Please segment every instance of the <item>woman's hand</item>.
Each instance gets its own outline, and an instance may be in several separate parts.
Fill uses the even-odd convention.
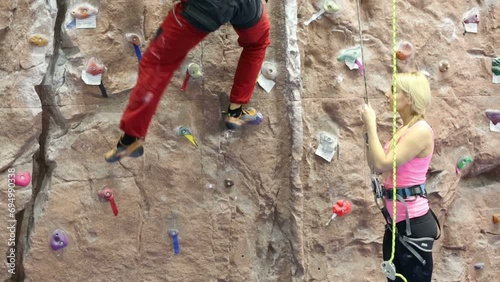
[[[375,127],[376,125],[376,116],[375,112],[369,104],[364,104],[360,112],[361,112],[361,117],[363,121],[367,128]]]

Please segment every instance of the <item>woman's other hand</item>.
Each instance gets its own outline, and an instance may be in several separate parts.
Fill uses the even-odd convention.
[[[370,104],[363,104],[363,105],[360,112],[361,112],[361,117],[363,121],[367,128],[369,128],[375,126],[376,126],[376,116],[375,112],[371,106]]]

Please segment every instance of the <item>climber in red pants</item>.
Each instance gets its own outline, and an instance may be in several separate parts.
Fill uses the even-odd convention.
[[[248,103],[252,96],[258,75],[265,57],[266,48],[270,45],[270,22],[261,0],[184,0],[173,7],[158,30],[156,36],[152,41],[140,61],[138,81],[132,92],[127,106],[120,122],[120,129],[124,132],[115,148],[106,153],[105,158],[106,162],[115,162],[124,157],[141,157],[144,152],[143,143],[149,126],[164,91],[167,87],[174,73],[180,66],[190,50],[200,43],[206,36],[228,22],[232,25],[239,36],[238,43],[243,48],[236,71],[233,85],[230,95],[230,103],[225,120],[226,126],[230,129],[234,129],[257,118],[257,111],[252,108],[243,109],[243,105]]]

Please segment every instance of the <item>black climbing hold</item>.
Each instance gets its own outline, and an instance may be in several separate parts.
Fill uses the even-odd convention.
[[[229,178],[228,178],[224,180],[224,185],[228,188],[232,187],[234,184],[234,182]]]

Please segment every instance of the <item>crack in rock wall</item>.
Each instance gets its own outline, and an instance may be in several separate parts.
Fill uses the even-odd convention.
[[[251,103],[266,116],[262,124],[235,132],[225,131],[220,112],[225,110],[241,49],[237,43],[238,37],[230,25],[223,26],[191,51],[165,92],[150,127],[143,157],[108,165],[102,155],[115,145],[120,134],[118,124],[137,78],[138,60],[125,35],[132,32],[142,37],[141,52],[145,52],[158,27],[174,3],[170,1],[143,1],[11,0],[0,3],[0,51],[9,60],[0,60],[0,90],[2,122],[0,176],[7,180],[8,168],[32,173],[31,185],[16,188],[16,274],[10,275],[8,263],[0,266],[0,279],[14,281],[381,281],[385,280],[380,270],[383,221],[374,205],[369,185],[369,171],[364,161],[362,127],[357,108],[363,103],[364,79],[335,58],[341,50],[359,44],[355,1],[340,1],[342,12],[337,16],[325,15],[306,26],[304,22],[320,9],[320,1],[284,0],[265,3],[272,23],[271,43],[265,57],[279,69],[275,87],[269,94],[257,85]],[[426,117],[435,130],[436,146],[428,181],[431,202],[443,225],[443,236],[434,247],[435,281],[495,281],[499,268],[500,225],[491,223],[491,215],[499,212],[497,200],[500,178],[500,138],[491,131],[483,110],[500,107],[499,87],[491,82],[491,59],[498,56],[500,2],[492,1],[406,1],[398,1],[398,38],[412,41],[417,55],[409,61],[399,61],[399,71],[424,71],[431,82],[434,102]],[[360,1],[369,101],[377,110],[381,140],[390,138],[392,115],[383,111],[384,95],[391,83],[391,6],[377,1]],[[102,79],[109,97],[104,99],[98,86],[86,85],[80,75],[91,57],[99,59],[107,67]],[[72,9],[83,2],[98,8],[96,29],[80,29],[70,26]],[[340,142],[340,155],[329,163],[315,155],[321,130],[337,136]],[[479,33],[462,35],[461,15],[476,5],[482,12]],[[327,227],[323,225],[331,214],[331,204],[342,198],[353,202],[353,210],[348,216],[336,219]],[[69,245],[60,253],[53,253],[48,246],[51,233],[60,227],[68,234]],[[189,62],[201,65],[205,76],[189,82],[186,93],[180,90]],[[105,187],[112,187],[119,212],[115,218],[108,203],[97,200],[97,195]],[[475,159],[460,175],[455,174],[456,159],[467,154]],[[175,129],[182,124],[190,127],[199,146],[176,134]],[[8,192],[1,188],[0,217],[8,218]],[[36,33],[48,37],[48,46],[36,47],[27,40]],[[168,230],[177,229],[181,253],[175,256]],[[0,248],[8,255],[9,232],[0,232]],[[447,72],[439,72],[439,61],[446,59],[451,63]],[[485,263],[482,270],[473,269],[475,263]],[[230,188],[223,185],[228,178],[235,183]]]

